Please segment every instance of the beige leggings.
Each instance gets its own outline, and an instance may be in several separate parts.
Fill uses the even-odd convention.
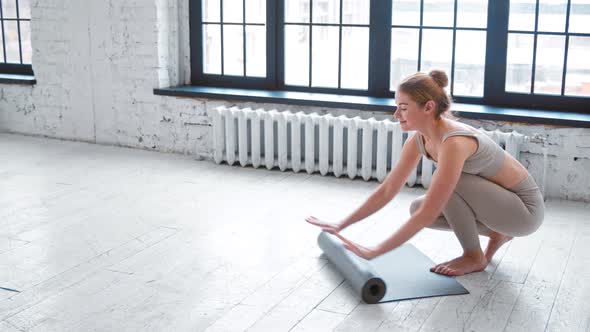
[[[544,203],[542,195],[534,180],[530,175],[511,189],[506,189],[482,177],[466,173],[462,173],[459,181],[450,199],[442,213],[429,228],[451,231],[455,233],[464,251],[481,250],[478,234],[488,236],[492,231],[511,236],[524,236],[532,233],[538,229],[544,219]],[[411,202],[410,213],[414,214],[423,202],[424,195]]]

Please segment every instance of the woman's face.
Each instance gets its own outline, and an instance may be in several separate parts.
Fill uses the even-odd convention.
[[[399,90],[396,94],[397,109],[393,116],[399,120],[402,130],[407,131],[412,130],[416,130],[419,125],[423,122],[426,115],[424,111],[426,106],[420,106],[406,94],[400,91]]]

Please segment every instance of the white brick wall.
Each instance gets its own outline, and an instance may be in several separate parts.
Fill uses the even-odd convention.
[[[35,86],[0,84],[0,131],[20,133],[189,154],[209,158],[211,153],[210,126],[207,110],[222,104],[235,104],[222,101],[154,96],[153,88],[188,83],[190,79],[189,55],[188,0],[31,0],[33,67],[37,81]],[[590,201],[590,129],[570,129],[468,120],[472,124],[486,128],[515,129],[530,136],[537,135],[547,140],[549,155],[547,178],[547,193],[551,197]],[[542,144],[534,141],[524,146],[522,159],[535,178],[540,180],[543,172]],[[241,107],[248,106],[326,112],[326,109],[283,105],[258,105],[250,103],[237,103]],[[387,114],[331,109],[331,113],[383,117]]]

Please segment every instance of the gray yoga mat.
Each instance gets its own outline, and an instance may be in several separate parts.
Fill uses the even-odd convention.
[[[330,261],[341,273],[351,285],[353,289],[368,304],[437,296],[466,294],[470,293],[464,287],[453,278],[433,273],[428,270],[435,264],[426,256],[410,244],[405,244],[396,249],[369,261],[359,257],[352,252],[346,249],[340,239],[333,235],[322,231],[318,237],[319,246]]]

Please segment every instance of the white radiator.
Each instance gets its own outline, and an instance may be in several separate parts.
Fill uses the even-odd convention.
[[[251,165],[256,168],[262,165],[269,169],[277,167],[282,171],[289,169],[298,172],[303,169],[308,173],[319,172],[322,176],[331,173],[338,177],[345,174],[352,179],[360,175],[364,180],[376,179],[381,182],[399,159],[402,146],[409,134],[401,131],[399,123],[388,120],[349,118],[344,116],[320,115],[316,113],[307,114],[302,112],[294,113],[289,111],[279,112],[275,110],[228,108],[221,106],[211,111],[213,123],[213,156],[216,163],[227,162],[230,166],[237,162],[242,166]],[[483,131],[518,159],[520,145],[526,137],[516,132],[504,133],[497,131]],[[408,179],[406,184],[413,186],[418,183],[427,189],[430,185],[434,168],[433,162],[423,157],[421,162]]]

